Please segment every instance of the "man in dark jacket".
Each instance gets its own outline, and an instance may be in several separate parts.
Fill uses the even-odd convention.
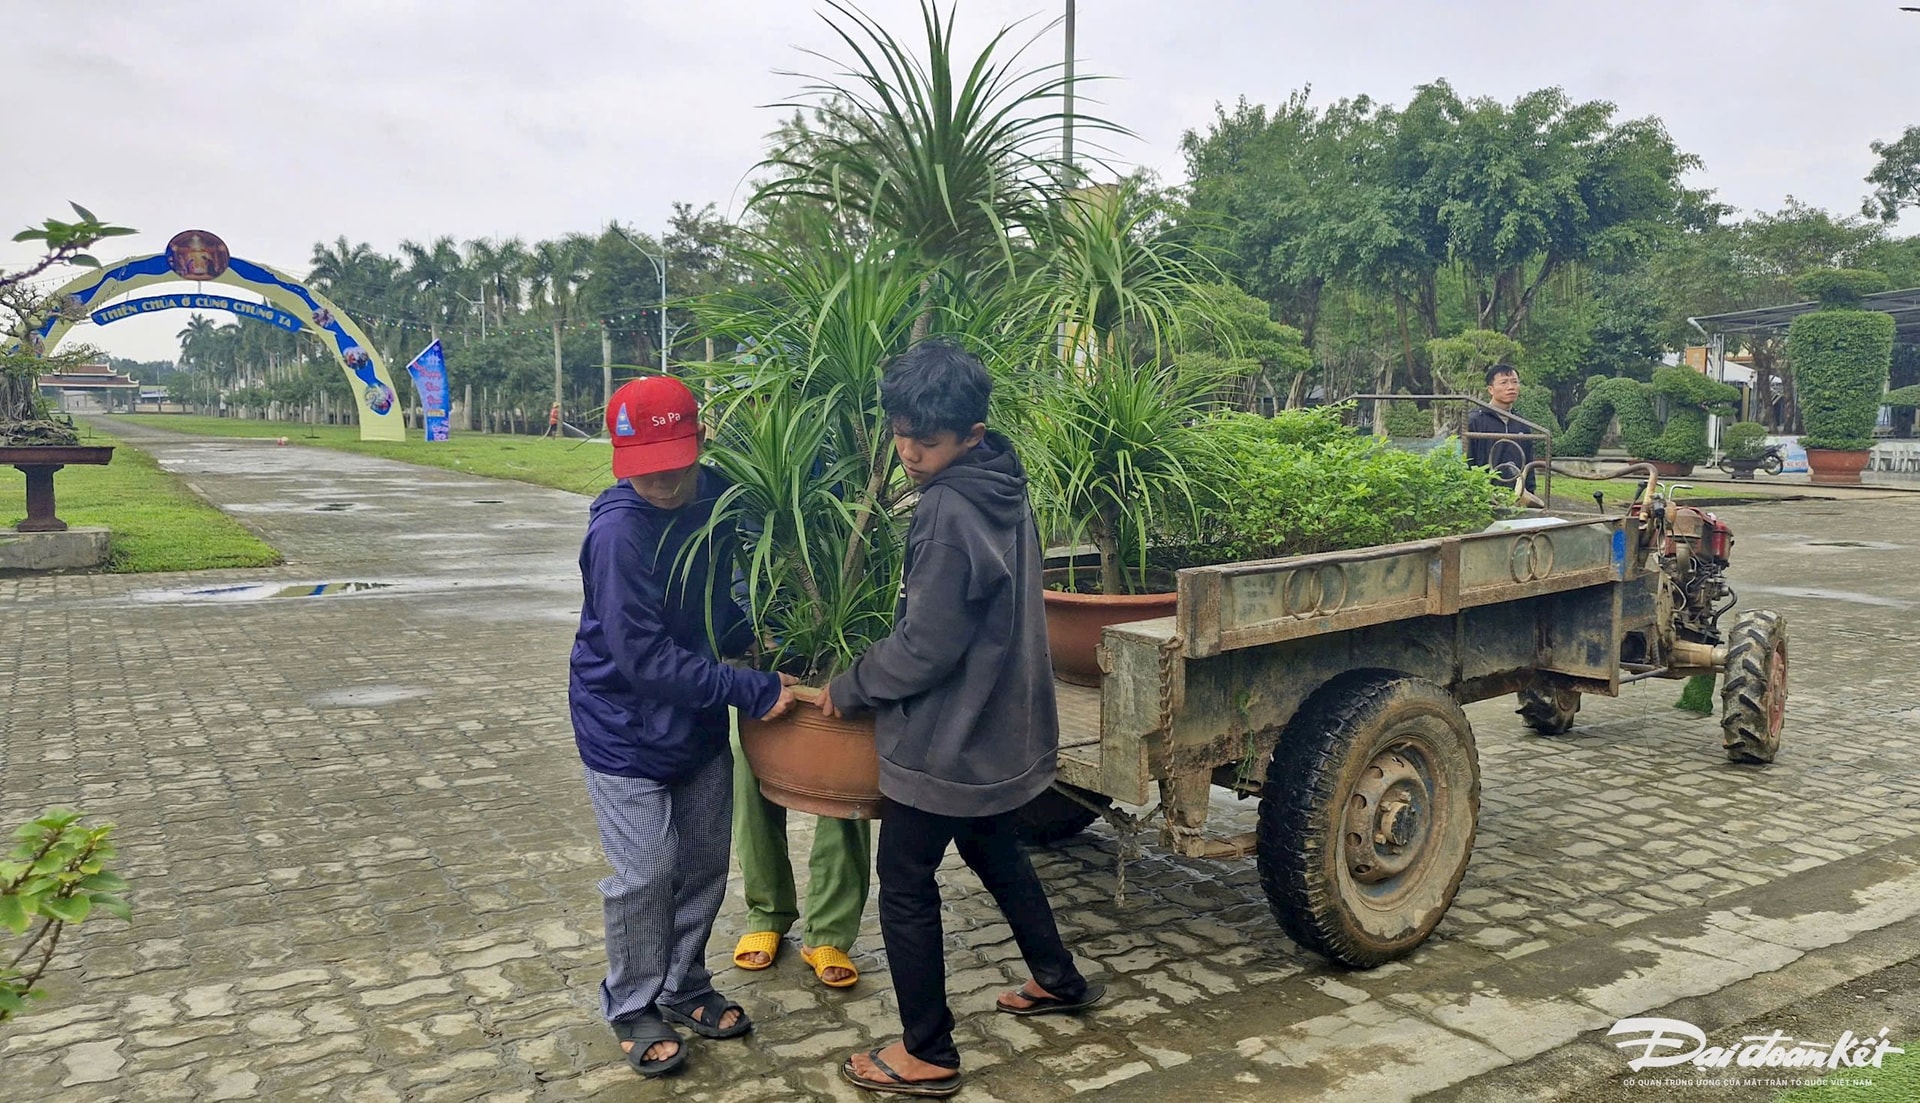
[[[1491,365],[1484,374],[1490,408],[1475,407],[1468,419],[1467,432],[1474,435],[1467,442],[1468,463],[1492,470],[1501,483],[1511,487],[1522,471],[1533,461],[1534,440],[1503,438],[1478,434],[1526,434],[1535,431],[1513,415],[1513,407],[1519,396],[1521,387],[1517,369],[1504,363]],[[1534,472],[1526,471],[1523,490],[1530,499],[1534,488]]]
[[[901,1042],[852,1055],[842,1068],[847,1080],[868,1090],[948,1095],[962,1082],[946,993],[937,868],[951,842],[995,898],[1034,977],[1018,992],[1001,996],[999,1010],[1022,1015],[1082,1010],[1105,994],[1084,979],[1060,938],[1046,895],[1016,835],[1015,812],[1051,784],[1056,772],[1058,721],[1043,609],[1040,545],[1028,498],[1026,473],[1006,439],[985,429],[991,380],[978,360],[960,349],[930,341],[914,347],[889,367],[881,386],[901,464],[921,490],[908,535],[904,579],[892,634],[872,646],[820,699],[825,714],[874,710],[884,808],[877,858],[881,928],[904,1030]]]
[[[651,1077],[679,1068],[686,1054],[674,1022],[709,1037],[736,1037],[752,1028],[742,1008],[716,994],[704,963],[706,945],[724,894],[730,837],[731,783],[728,707],[769,719],[792,707],[791,677],[725,666],[718,656],[739,653],[751,639],[751,625],[730,594],[730,572],[713,560],[732,544],[725,531],[682,554],[709,518],[726,481],[697,460],[704,439],[693,394],[678,380],[659,375],[630,381],[615,393],[606,412],[617,484],[596,498],[580,556],[584,601],[570,661],[569,700],[575,735],[611,876],[601,881],[609,970],[600,990],[602,1010],[636,1071]]]

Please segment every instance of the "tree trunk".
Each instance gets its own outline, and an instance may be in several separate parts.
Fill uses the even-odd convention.
[[[1128,593],[1117,537],[1115,511],[1110,507],[1100,510],[1101,516],[1095,520],[1094,537],[1100,560],[1101,593],[1105,595],[1120,595]]]

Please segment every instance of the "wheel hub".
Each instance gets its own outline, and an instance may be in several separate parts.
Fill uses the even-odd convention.
[[[1345,823],[1346,863],[1349,874],[1357,881],[1372,884],[1398,877],[1416,864],[1425,843],[1431,823],[1428,780],[1416,759],[1394,749],[1377,755],[1365,771],[1349,802]]]
[[[1785,645],[1783,641],[1774,647],[1769,670],[1766,700],[1768,715],[1768,735],[1777,738],[1783,726],[1786,701],[1787,681],[1787,658]]]

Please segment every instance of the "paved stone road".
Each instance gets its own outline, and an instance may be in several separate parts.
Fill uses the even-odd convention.
[[[10,1097],[42,1099],[681,1099],[721,1101],[854,1098],[834,1071],[842,1054],[898,1031],[876,932],[855,950],[865,980],[849,993],[820,988],[791,950],[767,973],[718,975],[760,1021],[748,1042],[698,1042],[686,1076],[659,1084],[633,1078],[592,1008],[601,967],[595,837],[564,712],[564,659],[579,595],[573,564],[586,501],[573,495],[299,447],[189,440],[118,426],[287,553],[284,568],[176,576],[0,578],[0,822],[61,803],[115,822],[137,909],[134,923],[90,922],[64,950],[50,1003],[0,1032],[0,1077]],[[1621,700],[1590,700],[1569,737],[1533,738],[1498,701],[1472,707],[1485,788],[1479,844],[1456,905],[1432,942],[1406,961],[1364,975],[1329,969],[1276,931],[1251,863],[1173,859],[1149,843],[1114,902],[1116,837],[1104,825],[1037,858],[1069,939],[1114,996],[1086,1020],[992,1015],[992,995],[1023,977],[1008,930],[964,867],[947,867],[950,980],[974,1100],[1397,1098],[1440,1089],[1495,1100],[1525,1089],[1497,1085],[1551,1059],[1586,1076],[1618,1073],[1625,1062],[1596,1036],[1616,1019],[1690,997],[1703,1030],[1771,1009],[1741,996],[1714,1022],[1714,998],[1813,968],[1820,954],[1920,917],[1920,779],[1910,767],[1920,691],[1913,683],[1920,496],[1731,508],[1742,605],[1781,608],[1792,626],[1794,685],[1786,750],[1764,771],[1725,764],[1713,722],[1672,711],[1673,684],[1634,686]],[[742,915],[735,888],[711,946],[723,966]],[[1220,797],[1217,828],[1240,830],[1254,806]],[[385,584],[307,597],[317,583]]]

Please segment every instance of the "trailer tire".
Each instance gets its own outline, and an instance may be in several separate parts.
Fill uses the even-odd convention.
[[[1728,636],[1727,667],[1722,686],[1722,713],[1723,745],[1730,762],[1764,764],[1773,762],[1779,748],[1787,697],[1787,631],[1784,616],[1768,609],[1743,613]]]
[[[1111,807],[1110,799],[1099,793],[1057,782],[1016,811],[1017,830],[1021,841],[1031,845],[1048,845],[1063,841],[1079,834],[1101,816],[1097,808]],[[1064,793],[1063,788],[1096,808],[1087,807]]]
[[[1317,690],[1288,723],[1270,760],[1258,815],[1257,864],[1269,904],[1286,933],[1302,946],[1350,968],[1372,968],[1408,954],[1426,940],[1449,908],[1466,870],[1475,834],[1480,786],[1474,738],[1465,714],[1447,691],[1429,681],[1390,672],[1366,671],[1339,676]]]
[[[1519,706],[1517,712],[1529,728],[1540,735],[1549,736],[1561,735],[1571,729],[1581,705],[1581,696],[1577,691],[1561,686],[1539,683],[1521,689],[1517,695]]]

